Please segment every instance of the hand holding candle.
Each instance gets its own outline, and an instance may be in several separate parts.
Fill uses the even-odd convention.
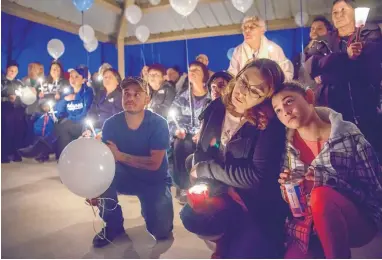
[[[53,109],[54,104],[53,101],[49,101],[48,104],[48,105],[50,109],[50,113],[52,114],[53,120],[55,122],[59,121],[58,120],[55,115],[55,113]]]
[[[94,137],[96,137],[96,133],[92,122],[89,118],[87,121],[86,119],[86,123],[90,128],[92,132]]]

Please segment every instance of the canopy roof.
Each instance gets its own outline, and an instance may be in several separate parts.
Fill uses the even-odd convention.
[[[240,23],[245,16],[234,8],[230,0],[200,0],[195,10],[185,19],[171,8],[168,0],[161,0],[160,4],[156,6],[151,5],[147,0],[95,0],[94,5],[84,13],[84,23],[92,26],[96,32],[97,39],[102,42],[115,42],[119,39],[124,38],[124,44],[139,44],[134,34],[136,26],[143,24],[150,29],[151,35],[148,42],[159,42],[195,38],[236,34],[240,33]],[[74,6],[71,0],[2,0],[2,11],[19,17],[66,31],[77,34],[82,22],[82,15]],[[310,19],[317,15],[324,15],[329,16],[333,0],[302,0],[302,6],[299,0],[254,0],[254,3],[245,15],[259,15],[267,20],[268,30],[273,30],[294,28],[298,26],[294,18],[301,10],[309,15]],[[135,3],[142,8],[143,14],[141,21],[136,25],[129,24],[124,17],[124,7]],[[382,0],[357,0],[358,3],[372,8],[368,20],[382,21]]]

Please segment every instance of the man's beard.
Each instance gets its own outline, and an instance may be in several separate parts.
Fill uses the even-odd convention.
[[[145,109],[141,109],[136,111],[130,110],[125,110],[126,113],[131,115],[135,115],[140,113]]]

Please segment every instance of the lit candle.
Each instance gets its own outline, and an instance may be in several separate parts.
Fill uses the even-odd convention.
[[[38,80],[40,84],[40,91],[43,92],[43,87],[42,86],[43,82],[43,78],[39,78]]]
[[[94,136],[95,137],[96,137],[96,133],[93,125],[91,120],[89,119],[85,121],[87,122],[86,123],[90,128]]]
[[[52,101],[50,101],[49,100],[48,105],[50,109],[50,113],[52,114],[53,120],[55,122],[57,122],[58,121],[55,115],[55,113],[53,109],[53,107],[54,105]]]
[[[365,26],[368,16],[370,9],[371,8],[364,7],[360,7],[355,9],[355,21],[357,30],[356,33],[356,42],[359,42],[361,28]]]
[[[177,129],[180,130],[181,130],[181,129],[178,122],[177,123],[176,117],[177,113],[175,109],[171,109],[169,112],[169,116],[170,116],[176,125]]]

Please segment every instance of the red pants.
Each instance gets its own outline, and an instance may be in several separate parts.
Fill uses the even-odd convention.
[[[311,243],[307,254],[303,253],[296,244],[291,244],[288,248],[284,258],[293,258],[297,259],[312,258],[318,257],[322,258],[322,249],[326,258],[330,259],[337,258],[351,258],[350,248],[355,248],[364,246],[372,240],[377,233],[375,225],[371,220],[367,219],[363,213],[349,200],[333,189],[328,187],[318,187],[313,189],[311,196],[311,202],[313,221],[319,239],[321,243],[318,247]]]

